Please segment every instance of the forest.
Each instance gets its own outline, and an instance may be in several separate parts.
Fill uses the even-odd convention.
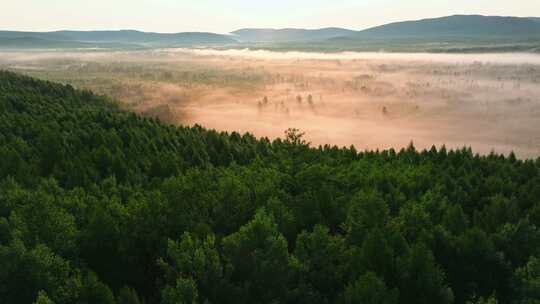
[[[196,126],[176,126],[123,110],[113,99],[67,85],[39,80],[10,72],[0,72],[0,302],[5,304],[46,303],[122,304],[223,303],[345,303],[382,304],[485,303],[540,304],[540,160],[499,154],[476,154],[473,147],[416,149],[412,142],[407,148],[369,151],[348,147],[310,144],[300,129],[287,129],[281,139],[257,138],[249,133],[221,132]]]

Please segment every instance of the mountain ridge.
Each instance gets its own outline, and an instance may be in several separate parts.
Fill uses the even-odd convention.
[[[276,47],[286,49],[309,49],[313,46],[324,49],[351,50],[358,46],[369,49],[378,48],[387,49],[387,47],[400,49],[404,45],[432,43],[457,43],[493,45],[516,42],[523,43],[540,42],[540,17],[516,17],[469,15],[453,15],[435,18],[395,22],[360,30],[355,30],[338,27],[328,27],[316,29],[294,28],[242,28],[226,34],[219,34],[208,32],[189,32],[167,33],[147,32],[135,30],[116,30],[82,31],[65,30],[46,32],[0,31],[0,48],[11,48],[15,45],[19,45],[23,48],[56,47],[60,48],[69,46],[94,47],[121,47],[125,46],[149,48],[176,47]],[[30,42],[32,38],[35,45]]]
[[[489,36],[513,36],[517,35],[524,36],[537,35],[540,39],[540,23],[529,18],[493,16],[473,15],[454,15],[442,17],[421,19],[417,20],[395,22],[374,27],[359,31],[349,36],[338,37],[337,39],[348,37],[349,38],[395,38],[418,37],[440,37],[449,36],[466,37]]]
[[[121,30],[83,31],[61,30],[62,31],[44,32],[4,31],[0,31],[0,39],[29,38],[33,38],[45,40],[49,42],[56,41],[60,44],[67,41],[86,43],[120,43],[137,44],[153,46],[184,45],[201,45],[233,44],[238,42],[227,35],[218,34],[207,32],[192,32],[164,33],[146,32],[134,30]]]
[[[298,41],[319,40],[323,40],[341,36],[349,35],[355,33],[356,31],[344,28],[336,27],[327,27],[316,29],[292,28],[244,28],[231,32],[234,37],[241,41],[250,42],[275,42]]]

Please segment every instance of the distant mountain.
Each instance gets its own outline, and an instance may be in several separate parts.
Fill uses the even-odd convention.
[[[55,40],[32,37],[27,37],[5,38],[0,37],[0,49],[50,49],[54,48],[59,49],[86,48],[120,48],[124,49],[141,47],[140,46],[126,43],[106,42],[84,42],[69,40]]]
[[[89,42],[121,42],[151,44],[221,44],[236,43],[236,41],[229,36],[225,35],[203,32],[164,33],[143,32],[132,30],[122,30],[120,31],[64,31],[54,32],[56,33],[74,40]]]
[[[4,44],[9,43],[27,43],[34,47],[38,47],[50,45],[74,45],[78,43],[84,47],[86,45],[95,46],[96,44],[101,45],[134,44],[142,46],[156,47],[177,46],[201,46],[234,44],[238,42],[227,35],[201,32],[167,33],[161,33],[143,32],[131,30],[123,30],[119,31],[67,31],[45,32],[28,32],[6,31],[0,31],[0,39],[4,39]],[[6,39],[16,39],[11,42]]]
[[[295,29],[291,28],[281,29],[270,29],[248,28],[238,30],[231,33],[235,39],[244,42],[292,42],[316,40],[324,40],[337,37],[352,35],[356,31],[340,28],[331,27],[333,28],[312,29]]]
[[[286,28],[282,29],[244,28],[226,35],[204,32],[165,33],[144,32],[133,30],[93,31],[20,32],[16,31],[0,31],[0,48],[143,48],[184,47],[237,47],[266,48],[276,50],[341,51],[377,51],[381,50],[412,51],[418,50],[427,51],[442,51],[451,50],[457,52],[489,50],[490,51],[537,51],[540,47],[540,17],[527,18],[472,15],[455,15],[444,17],[392,23],[358,31],[335,27],[315,29]]]
[[[29,38],[27,37],[35,38],[61,41],[72,40],[70,37],[63,35],[58,32],[38,32],[16,31],[0,31],[0,39],[4,39],[25,38]]]
[[[443,38],[467,38],[478,37],[482,38],[499,37],[531,37],[540,38],[540,23],[530,18],[487,16],[474,15],[456,15],[445,17],[392,23],[367,29],[347,36],[338,38],[335,40],[348,39],[360,39],[365,38],[388,39],[400,39],[435,38],[439,39]]]
[[[74,41],[62,41],[50,40],[33,37],[24,37],[6,38],[0,37],[0,49],[5,48],[11,49],[16,48],[24,49],[33,48],[76,48],[89,47],[86,44]]]

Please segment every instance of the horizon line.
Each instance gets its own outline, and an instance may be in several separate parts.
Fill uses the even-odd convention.
[[[399,21],[395,21],[376,25],[372,25],[364,28],[358,29],[333,25],[329,26],[315,27],[253,27],[247,26],[238,28],[229,32],[209,31],[177,31],[171,32],[149,31],[143,30],[136,28],[99,29],[69,29],[63,28],[52,30],[27,30],[5,29],[0,29],[0,32],[17,32],[40,33],[73,32],[138,32],[143,33],[166,34],[197,33],[207,33],[225,35],[233,35],[234,32],[242,30],[271,30],[275,31],[284,30],[305,30],[312,31],[328,29],[339,29],[353,31],[361,31],[381,26],[397,23],[406,22],[410,22],[459,16],[471,16],[490,17],[513,18],[520,18],[524,19],[535,18],[540,18],[540,17],[530,16],[500,15],[467,14],[453,14],[451,15],[445,15],[441,16],[416,19],[410,19]]]

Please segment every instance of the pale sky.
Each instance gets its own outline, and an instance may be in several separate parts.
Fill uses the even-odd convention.
[[[354,29],[362,29],[391,22],[443,16],[455,14],[472,14],[518,16],[540,16],[540,0],[371,0],[189,0],[4,0],[0,0],[0,30],[48,31],[65,29],[80,30],[104,30],[131,29],[160,32],[205,31],[224,33],[245,27],[270,27],[277,28],[288,27],[317,28],[333,26]]]

